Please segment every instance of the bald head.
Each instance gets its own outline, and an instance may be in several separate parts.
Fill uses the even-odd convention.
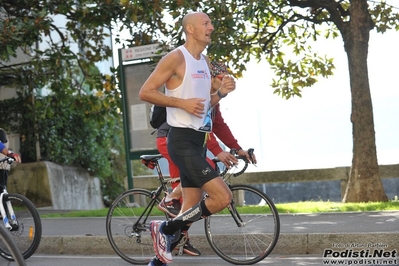
[[[193,13],[189,13],[184,16],[182,22],[183,31],[186,33],[187,24],[188,25],[195,25],[199,18],[201,18],[204,16],[208,17],[207,14],[206,14],[202,12],[191,12]]]

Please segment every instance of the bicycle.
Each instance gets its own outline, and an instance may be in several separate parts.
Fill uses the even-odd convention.
[[[8,230],[4,227],[0,227],[0,242],[4,243],[5,247],[8,249],[18,266],[26,266],[26,264],[21,252],[15,242],[12,236]]]
[[[272,252],[278,241],[280,230],[280,222],[277,210],[271,199],[263,192],[258,189],[248,185],[231,185],[229,181],[231,177],[235,177],[245,172],[249,163],[246,158],[234,154],[240,162],[237,168],[226,169],[220,173],[233,194],[233,201],[225,210],[204,219],[204,227],[207,240],[216,254],[226,261],[238,265],[245,265],[254,264],[264,259]],[[160,184],[157,189],[150,191],[146,189],[134,188],[124,192],[114,200],[109,209],[106,220],[107,238],[113,249],[123,260],[133,264],[146,265],[154,255],[153,246],[149,228],[150,220],[156,220],[159,213],[157,205],[168,192],[168,184],[173,180],[169,178],[164,178],[158,161],[163,157],[159,155],[141,155],[142,163],[148,167],[157,171]],[[168,215],[162,212],[166,219],[172,219]],[[216,164],[219,161],[216,156],[213,160]],[[248,151],[252,154],[253,148]]]
[[[37,249],[40,243],[42,235],[42,226],[40,217],[33,203],[29,199],[22,195],[15,193],[8,193],[5,185],[3,185],[3,193],[0,194],[0,210],[1,218],[5,227],[11,234],[22,255],[25,260],[32,256]],[[10,261],[14,261],[14,256],[9,250],[5,242],[0,241],[0,256]],[[0,163],[5,164],[13,164],[14,158],[6,157],[0,160]],[[4,175],[8,175],[8,171],[3,171]]]

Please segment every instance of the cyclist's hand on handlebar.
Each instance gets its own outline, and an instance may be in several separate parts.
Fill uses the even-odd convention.
[[[220,152],[217,156],[220,162],[222,162],[226,167],[230,169],[233,166],[238,164],[238,159],[232,154],[228,152],[222,151],[224,152]]]
[[[7,154],[7,156],[13,158],[16,162],[21,163],[21,159],[19,155],[19,154],[11,152]]]
[[[237,154],[241,156],[245,156],[247,158],[248,162],[253,164],[257,164],[257,162],[255,154],[252,151],[251,155],[248,151],[240,149],[237,153]]]

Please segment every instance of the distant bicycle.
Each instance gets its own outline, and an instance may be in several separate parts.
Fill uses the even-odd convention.
[[[8,230],[4,227],[0,226],[0,242],[6,247],[8,251],[12,256],[14,260],[17,264],[19,266],[26,266],[26,264],[21,252],[15,242],[12,236]]]
[[[212,249],[223,259],[233,264],[240,265],[247,265],[254,264],[264,259],[272,252],[278,241],[280,230],[280,224],[278,212],[272,200],[263,192],[249,185],[233,185],[229,183],[230,178],[243,174],[248,166],[247,158],[240,156],[233,150],[232,152],[239,161],[238,166],[220,171],[220,175],[229,187],[233,195],[233,201],[225,210],[204,219],[205,234]],[[160,219],[154,216],[165,215],[167,220],[172,218],[159,211],[157,206],[168,192],[168,183],[174,181],[168,177],[164,179],[158,160],[164,157],[160,155],[141,155],[142,163],[148,167],[157,170],[160,185],[154,191],[138,188],[131,189],[121,194],[110,206],[106,221],[107,237],[114,251],[124,260],[133,264],[146,265],[154,255],[153,244],[150,234],[149,225],[151,221]],[[213,158],[214,163],[219,163],[218,158]],[[249,154],[253,154],[253,149],[249,149]],[[184,245],[184,238],[179,245]]]
[[[40,243],[42,235],[42,226],[40,217],[33,203],[29,199],[22,195],[14,193],[8,193],[6,187],[3,185],[3,193],[0,194],[0,213],[4,226],[11,234],[13,240],[21,252],[24,259],[27,259],[32,256],[37,249]],[[14,258],[7,245],[4,241],[0,241],[0,256],[13,262]],[[6,157],[0,160],[0,163],[6,164],[13,164],[14,158]],[[4,174],[8,175],[8,171],[4,171]]]

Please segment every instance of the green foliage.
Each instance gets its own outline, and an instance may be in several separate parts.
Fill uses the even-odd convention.
[[[138,8],[133,8],[136,12],[138,20],[140,15],[144,24],[158,26],[159,33],[154,35],[154,28],[141,28],[139,32],[145,36],[152,35],[153,39],[161,42],[171,39],[176,46],[184,42],[180,22],[185,14],[192,11],[203,11],[209,15],[215,28],[212,43],[207,50],[207,55],[216,59],[226,61],[236,77],[240,77],[246,69],[245,64],[252,58],[268,61],[276,75],[271,85],[275,93],[287,99],[296,96],[301,96],[302,89],[315,84],[320,76],[325,78],[333,74],[334,67],[333,60],[327,56],[316,54],[309,45],[309,40],[316,41],[320,38],[337,38],[342,32],[344,27],[349,27],[350,18],[357,12],[363,12],[363,10],[348,10],[356,3],[349,1],[302,1],[298,0],[260,1],[211,1],[205,2],[195,1],[176,1],[168,0],[159,2],[159,10],[164,10],[173,20],[169,27],[165,27],[165,19],[158,16],[153,24],[149,24],[142,12],[147,13],[147,17],[152,17],[153,10],[142,10]],[[378,32],[384,32],[388,29],[399,29],[397,8],[389,5],[384,1],[368,1],[365,17],[370,16],[370,21]],[[136,34],[129,44],[139,45]],[[129,2],[133,6],[137,6],[136,2]]]
[[[99,177],[102,181],[102,192],[105,198],[112,200],[124,190],[124,181],[126,177],[124,146],[122,139],[122,118],[120,114],[116,114],[108,108],[103,107],[101,98],[93,96],[82,96],[78,97],[65,95],[62,99],[51,97],[36,98],[32,106],[32,98],[21,98],[2,101],[0,110],[1,114],[19,114],[12,119],[13,123],[9,123],[9,115],[1,116],[0,125],[10,132],[18,132],[21,136],[20,150],[23,162],[33,162],[38,160],[36,145],[39,142],[41,160],[51,161],[58,164],[80,166],[90,171],[93,176]]]
[[[123,190],[126,171],[122,134],[121,114],[119,112],[121,95],[117,85],[117,70],[112,68],[104,71],[113,75],[107,75],[99,71],[97,64],[112,59],[111,29],[128,31],[132,37],[128,46],[152,43],[161,32],[165,32],[163,24],[158,21],[162,18],[162,10],[158,2],[115,0],[100,1],[92,0],[55,0],[47,1],[21,0],[1,0],[0,28],[0,86],[14,87],[18,93],[18,98],[1,102],[0,109],[4,115],[0,119],[0,124],[9,132],[17,132],[21,134],[21,151],[24,162],[48,160],[56,163],[81,166],[89,170],[94,175],[102,178],[103,194],[109,202]],[[120,37],[118,33],[113,38],[119,43]]]
[[[316,82],[318,76],[327,77],[333,74],[334,65],[332,59],[322,55],[315,55],[308,44],[308,40],[317,41],[319,37],[336,38],[355,11],[351,9],[351,1],[301,1],[297,0],[261,1],[215,1],[211,2],[189,1],[144,1],[114,0],[103,1],[85,0],[58,0],[38,2],[31,0],[5,1],[2,4],[4,16],[0,19],[0,59],[7,60],[14,56],[18,47],[31,58],[26,73],[17,73],[13,67],[4,67],[2,71],[7,71],[14,78],[2,80],[6,83],[17,82],[29,87],[29,91],[48,86],[48,80],[52,81],[51,90],[65,90],[67,86],[74,92],[81,92],[85,83],[90,91],[99,85],[98,79],[90,73],[94,63],[106,60],[112,55],[111,45],[105,42],[111,33],[105,29],[113,27],[117,43],[124,41],[125,46],[135,46],[159,42],[163,43],[172,41],[176,45],[183,43],[183,34],[179,22],[185,14],[192,11],[202,11],[209,14],[215,27],[213,42],[206,51],[210,57],[226,61],[236,76],[240,77],[245,70],[245,64],[252,58],[268,61],[277,76],[272,82],[274,92],[286,98],[300,96],[303,88],[311,86]],[[377,32],[384,32],[389,29],[399,29],[397,9],[383,1],[368,1],[368,13]],[[54,22],[54,14],[68,19],[63,28]],[[50,45],[47,49],[34,49],[34,43],[46,42]],[[71,51],[70,43],[78,43],[80,52]],[[123,41],[120,33],[125,30],[130,37]],[[172,18],[173,22],[165,20],[165,14]],[[80,73],[75,72],[77,67],[81,69]],[[293,59],[288,51],[292,51],[294,55]]]
[[[399,209],[399,200],[392,200],[385,202],[374,202],[346,203],[339,202],[321,201],[308,201],[302,202],[288,203],[276,204],[279,213],[312,213],[335,212],[353,212],[376,211],[391,211]]]
[[[373,19],[377,32],[379,32],[383,33],[390,29],[395,29],[397,32],[399,29],[399,23],[398,25],[399,18],[398,7],[395,7],[388,4],[384,1],[380,1],[380,3],[375,4],[374,8],[370,10],[370,13]]]
[[[301,95],[302,89],[313,85],[319,76],[327,77],[333,74],[334,61],[326,56],[315,54],[309,46],[308,40],[316,41],[320,38],[335,38],[352,27],[356,30],[356,25],[351,25],[351,16],[360,11],[370,29],[375,28],[379,33],[391,29],[399,30],[397,9],[383,1],[304,1],[300,0],[256,1],[181,1],[79,0],[56,0],[46,1],[24,0],[1,0],[0,16],[0,85],[18,89],[18,98],[0,105],[1,112],[9,114],[0,121],[0,125],[12,132],[22,132],[23,157],[36,161],[36,143],[40,145],[42,157],[60,163],[81,165],[103,178],[109,177],[105,187],[122,186],[122,178],[111,171],[111,165],[115,166],[115,159],[110,154],[112,136],[120,135],[120,119],[118,111],[121,96],[117,86],[116,69],[110,69],[111,76],[97,70],[96,64],[111,59],[112,47],[110,41],[110,27],[115,33],[114,40],[130,47],[158,42],[178,45],[183,43],[183,34],[179,23],[185,14],[192,11],[203,11],[209,15],[215,27],[212,44],[206,50],[210,58],[226,61],[235,76],[240,77],[245,70],[245,64],[252,58],[268,61],[277,76],[271,83],[275,93],[287,99]],[[121,31],[127,31],[129,36],[127,40],[122,39]],[[166,21],[165,14],[170,16],[174,22]],[[66,18],[63,24],[59,21],[54,18]],[[49,92],[50,97],[42,97],[45,91]],[[17,54],[19,60],[11,61]]]
[[[132,11],[131,7],[125,6],[118,0],[97,1],[89,0],[54,0],[48,1],[18,0],[2,0],[0,15],[0,86],[14,87],[18,93],[18,98],[4,101],[0,104],[1,114],[0,123],[9,132],[18,132],[21,136],[21,151],[24,162],[47,160],[61,164],[81,166],[103,180],[103,194],[110,199],[124,189],[123,182],[126,176],[123,141],[114,141],[122,135],[121,115],[118,111],[120,103],[120,92],[117,88],[115,75],[107,75],[99,71],[96,64],[112,59],[112,47],[109,28],[117,21],[122,22],[122,27],[131,28],[130,19],[125,15]],[[107,73],[116,74],[117,69],[108,69]]]

